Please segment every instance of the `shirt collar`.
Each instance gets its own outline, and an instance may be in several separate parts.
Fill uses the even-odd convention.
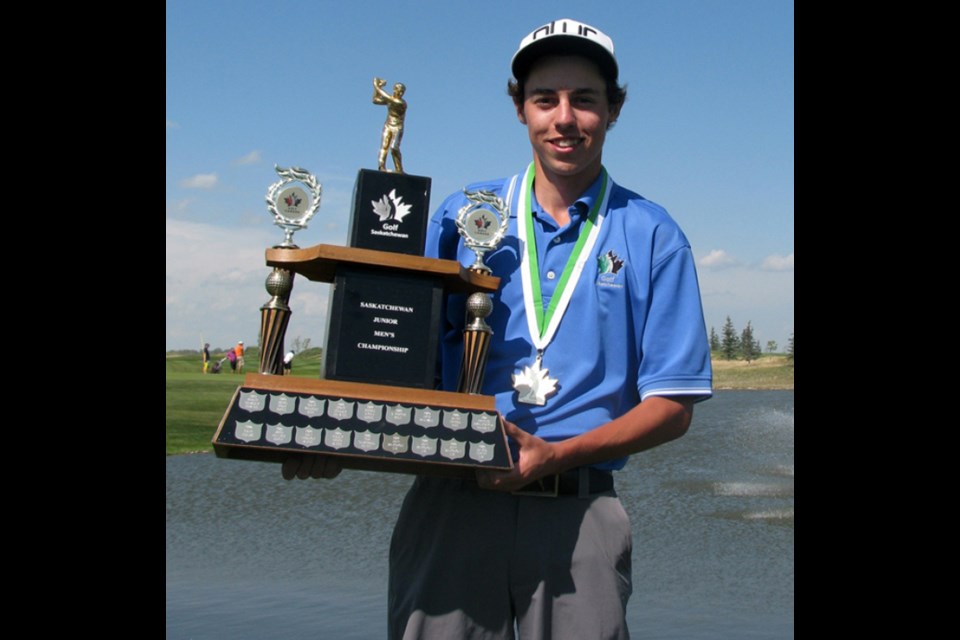
[[[599,195],[600,190],[602,183],[603,172],[601,171],[595,180],[571,206],[568,210],[571,217],[571,223],[578,223],[587,216]],[[535,218],[556,228],[556,224],[552,217],[547,214],[540,205],[536,197],[535,190],[531,194],[531,202],[532,212]]]

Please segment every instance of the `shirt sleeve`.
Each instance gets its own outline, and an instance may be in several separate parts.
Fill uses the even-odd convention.
[[[461,294],[444,295],[442,306],[442,318],[440,332],[440,347],[437,354],[437,388],[448,390],[455,390],[462,352],[462,327],[465,296]],[[425,257],[447,260],[458,260],[460,236],[456,226],[456,214],[462,204],[463,197],[455,193],[449,196],[442,202],[429,221],[427,227],[424,253]]]
[[[704,319],[694,259],[689,245],[683,245],[653,265],[652,274],[650,305],[641,343],[641,353],[638,377],[638,391],[642,400],[651,396],[692,396],[697,403],[712,396],[712,374],[709,345]]]
[[[452,260],[456,260],[458,253],[459,233],[456,227],[456,215],[462,199],[458,194],[452,194],[446,198],[430,219],[427,226],[426,239],[424,253],[425,257]]]

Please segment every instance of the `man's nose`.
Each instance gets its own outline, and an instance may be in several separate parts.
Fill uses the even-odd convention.
[[[569,100],[565,98],[561,98],[558,104],[555,114],[556,119],[555,120],[557,127],[566,126],[575,123],[575,119],[574,110]]]

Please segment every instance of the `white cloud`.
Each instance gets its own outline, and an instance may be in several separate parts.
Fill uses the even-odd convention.
[[[771,255],[765,258],[761,265],[761,269],[767,271],[792,271],[794,268],[794,254],[792,253],[786,256]]]
[[[722,250],[715,249],[701,259],[698,264],[701,267],[712,269],[721,269],[733,266],[739,263],[734,258]]]
[[[183,198],[167,204],[166,209],[167,214],[173,213],[177,214],[181,214],[190,210],[190,208],[194,200],[190,198]]]
[[[180,186],[186,188],[210,189],[216,186],[218,182],[218,175],[214,173],[212,174],[198,174],[180,181]]]
[[[271,245],[272,238],[265,229],[245,229],[227,228],[209,224],[184,221],[166,218],[166,274],[169,282],[171,277],[188,279],[194,281],[205,280],[237,280],[236,272],[252,272],[265,270],[264,249]]]
[[[271,269],[265,263],[265,249],[276,244],[277,230],[265,222],[262,226],[239,229],[166,218],[166,349],[198,348],[201,336],[215,348],[231,346],[241,339],[250,344],[256,344],[259,331],[260,307],[271,299],[264,286]],[[329,284],[309,282],[301,276],[296,276],[290,302],[293,312],[287,332],[288,343],[298,336],[311,339],[314,345],[321,347],[325,329]]]
[[[239,158],[234,161],[234,165],[246,165],[258,163],[261,159],[261,155],[260,151],[256,150],[246,155]]]

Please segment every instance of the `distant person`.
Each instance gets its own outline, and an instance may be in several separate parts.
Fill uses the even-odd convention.
[[[203,347],[202,354],[202,358],[203,366],[202,370],[203,374],[207,374],[210,362],[209,343],[205,343]]]
[[[290,375],[292,368],[292,360],[295,354],[291,349],[285,355],[283,361],[283,375]]]
[[[230,363],[231,370],[236,374],[237,364],[237,357],[235,349],[229,349],[226,356]]]
[[[235,372],[238,373],[243,373],[244,363],[244,344],[242,340],[240,340],[235,348],[236,361]]]

